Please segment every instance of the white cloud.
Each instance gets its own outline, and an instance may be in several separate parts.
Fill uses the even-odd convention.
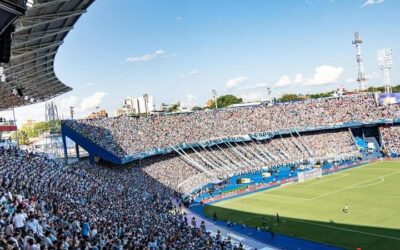
[[[195,95],[191,94],[187,94],[185,100],[181,102],[182,106],[184,107],[191,108],[197,105],[198,105],[198,99]]]
[[[245,76],[242,76],[238,77],[230,79],[225,83],[225,87],[228,88],[232,88],[237,86],[241,84],[246,82],[249,79]]]
[[[384,0],[367,0],[363,3],[362,7],[364,7],[370,5],[380,4],[384,2]]]
[[[285,75],[281,77],[280,77],[276,83],[275,82],[274,87],[278,87],[278,88],[282,87],[286,87],[292,85],[292,81],[289,76]]]
[[[370,74],[365,75],[365,78],[368,80],[377,80],[381,78],[381,74],[377,72],[373,71],[375,72],[373,72]]]
[[[77,96],[70,96],[57,101],[60,119],[62,115],[64,119],[70,118],[70,107],[74,107],[74,118],[82,118],[87,116],[89,112],[93,111],[99,106],[101,107],[102,102],[104,98],[107,94],[103,92],[97,92],[93,94],[93,95],[81,98]]]
[[[75,96],[69,96],[68,98],[64,98],[58,103],[63,107],[65,107],[69,109],[69,107],[76,107],[79,103],[79,97]]]
[[[162,56],[166,54],[166,52],[164,50],[160,49],[150,54],[140,55],[142,56],[130,57],[125,60],[132,63],[141,62],[147,62]]]
[[[341,75],[343,73],[344,69],[340,67],[336,67],[327,65],[324,65],[317,67],[313,76],[310,80],[306,81],[303,85],[308,86],[323,85],[331,83],[336,83]]]
[[[302,74],[297,74],[296,76],[295,74],[294,81],[292,81],[296,84],[300,84],[304,82],[304,78]]]
[[[40,104],[36,104],[20,107],[15,109],[15,114],[17,122],[17,126],[20,128],[24,122],[25,124],[27,120],[42,121],[46,120],[45,119],[45,104],[43,103],[38,103]],[[0,113],[0,117],[4,117],[8,119],[13,119],[13,116],[12,111],[5,111]]]
[[[197,70],[192,70],[192,71],[186,74],[181,75],[179,78],[180,79],[185,79],[199,74],[200,72]]]
[[[58,114],[60,119],[65,119],[70,118],[70,107],[75,107],[75,113],[74,118],[82,118],[87,116],[89,111],[93,111],[96,107],[101,105],[103,99],[107,94],[103,92],[97,92],[91,96],[85,98],[81,98],[76,96],[65,97],[61,99],[57,98],[52,100],[57,104],[58,110]],[[17,125],[20,126],[28,120],[41,121],[45,121],[45,104],[43,101],[42,103],[34,104],[22,107],[16,108],[15,111],[17,121]],[[12,111],[5,111],[0,113],[0,117],[4,117],[8,119],[12,119]]]
[[[352,83],[356,82],[356,80],[352,78],[347,78],[346,81],[348,83]]]
[[[94,84],[90,82],[89,82],[85,84],[85,87],[89,87],[94,86]]]
[[[263,98],[263,96],[261,92],[252,92],[248,93],[245,93],[240,96],[243,100],[244,102],[248,102],[261,101]]]
[[[82,99],[82,101],[80,107],[80,111],[82,112],[86,112],[90,110],[95,108],[100,105],[103,99],[106,95],[106,93],[102,92],[97,92],[91,96]]]
[[[79,112],[80,100],[80,98],[76,96],[69,96],[69,97],[61,99],[62,100],[57,101],[57,105],[60,118],[64,118],[65,119],[70,118],[70,107],[75,107],[75,112]]]
[[[269,87],[269,84],[267,83],[258,83],[258,84],[247,86],[240,87],[239,89],[242,90],[255,89],[260,88]]]
[[[184,19],[182,16],[177,16],[175,19],[178,21],[180,21]]]
[[[291,86],[315,86],[324,85],[337,82],[339,78],[343,73],[344,69],[340,67],[331,66],[327,65],[322,65],[315,68],[315,72],[312,76],[307,78],[302,74],[297,74],[292,77],[287,75],[281,76],[273,86],[277,88],[281,88]]]

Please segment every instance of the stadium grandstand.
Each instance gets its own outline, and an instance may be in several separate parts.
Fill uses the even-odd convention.
[[[262,103],[181,113],[158,113],[134,116],[86,119],[65,119],[60,122],[65,154],[64,159],[51,159],[48,155],[35,153],[22,149],[6,140],[0,140],[0,249],[20,249],[27,250],[50,249],[118,250],[129,249],[191,249],[229,250],[258,249],[266,250],[283,249],[367,249],[398,249],[400,245],[399,203],[400,101],[388,104],[387,99],[394,100],[393,94],[359,91],[351,94],[287,102]],[[3,76],[0,85],[0,111],[46,101],[72,90],[54,74],[54,60],[63,41],[94,0],[36,0],[32,1],[0,1],[0,10],[11,14],[0,19],[1,31],[10,37],[10,57],[2,60]],[[75,143],[77,162],[68,163],[67,138]],[[0,133],[17,130],[15,122],[0,118]],[[88,152],[89,158],[80,157],[80,148]]]

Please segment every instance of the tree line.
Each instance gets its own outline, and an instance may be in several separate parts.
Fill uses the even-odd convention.
[[[32,138],[36,138],[44,135],[55,134],[61,134],[61,121],[59,120],[55,120],[57,121],[38,122],[30,124],[25,124],[19,129],[11,134],[11,138],[15,140],[18,138],[19,144],[24,145],[28,145],[29,143],[29,139]]]

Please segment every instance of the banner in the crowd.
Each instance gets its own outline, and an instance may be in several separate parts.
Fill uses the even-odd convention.
[[[240,178],[238,179],[237,180],[237,184],[244,184],[251,183],[251,179],[249,178]]]
[[[266,178],[271,177],[271,174],[267,172],[263,172],[262,175],[263,178]]]
[[[379,94],[378,100],[380,104],[387,105],[400,103],[400,93],[381,93],[383,94]]]

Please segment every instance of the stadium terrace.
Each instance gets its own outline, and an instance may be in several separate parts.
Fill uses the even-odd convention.
[[[79,135],[83,146],[90,145],[89,150],[94,149],[123,158],[140,151],[152,150],[156,148],[171,148],[166,152],[158,151],[153,155],[147,155],[118,167],[114,164],[99,158],[96,164],[83,160],[70,166],[29,152],[11,148],[0,149],[2,209],[4,244],[15,246],[19,245],[34,249],[45,246],[50,249],[139,249],[153,247],[163,249],[244,249],[244,243],[233,239],[229,236],[207,230],[203,220],[188,217],[189,210],[207,216],[230,218],[222,224],[232,227],[230,213],[218,208],[220,201],[295,183],[307,182],[348,169],[381,157],[396,157],[399,152],[399,128],[392,123],[399,117],[399,105],[382,106],[372,94],[356,95],[266,106],[250,107],[172,115],[164,115],[135,118],[129,117],[90,120],[64,121],[63,126],[72,136]],[[316,244],[316,249],[332,249],[328,246],[296,240],[299,245]],[[245,233],[245,227],[241,226],[234,230]],[[256,222],[258,228],[256,234],[263,232]],[[343,246],[351,246],[350,242],[345,241]]]
[[[146,94],[138,100],[129,97],[130,103],[143,103],[146,115],[135,117],[122,115],[118,117],[74,120],[74,107],[70,106],[71,119],[61,121],[61,132],[58,126],[58,109],[54,102],[46,102],[46,121],[50,122],[47,138],[63,142],[65,159],[56,159],[50,154],[32,152],[20,146],[19,131],[15,132],[15,145],[12,137],[4,139],[2,132],[17,131],[15,112],[13,120],[0,119],[0,250],[201,250],[275,250],[400,249],[400,162],[400,101],[399,86],[392,89],[389,74],[392,64],[392,49],[378,50],[378,64],[383,73],[383,93],[367,93],[365,73],[361,50],[362,37],[356,32],[353,44],[356,48],[358,75],[356,80],[349,78],[347,83],[358,81],[359,90],[351,93],[340,87],[333,97],[282,103],[273,102],[271,87],[263,82],[250,86],[250,75],[229,79],[224,86],[232,91],[266,87],[270,101],[258,105],[244,104],[240,107],[221,108],[215,89],[208,106],[215,109],[183,113],[147,114],[151,96]],[[54,63],[59,48],[78,20],[95,1],[88,0],[0,0],[0,111],[46,101],[73,90],[56,77]],[[163,19],[163,23],[172,23],[179,28],[151,28],[151,38],[168,47],[126,58],[123,66],[110,60],[115,57],[115,30],[123,30],[126,36],[125,20],[105,15],[110,10],[120,10],[116,14],[126,18],[123,9],[141,14],[129,20],[143,32],[150,28],[142,20],[148,13],[128,7],[131,1],[120,1],[111,8],[98,5],[103,21],[96,26],[106,38],[87,43],[92,47],[100,46],[107,56],[92,56],[81,72],[89,75],[78,79],[90,79],[90,73],[96,64],[93,60],[104,58],[108,76],[115,78],[115,82],[125,66],[142,63],[151,66],[150,61],[181,60],[177,53],[213,51],[213,44],[197,49],[189,48],[172,52],[173,47],[184,46],[178,42],[188,40],[175,37],[191,19],[179,15],[173,1],[168,2],[174,12],[172,20]],[[329,86],[342,80],[344,68],[337,66],[316,66],[314,76],[303,73],[293,76],[284,75],[274,84],[278,88]],[[224,25],[222,5],[235,20],[239,19],[232,10],[219,3],[209,8],[187,10],[187,15],[211,9],[219,11],[206,17],[218,16],[218,28]],[[80,113],[100,108],[101,99],[70,96],[81,101]],[[156,7],[144,8],[154,12],[150,23],[158,25],[156,16],[168,17],[160,0]],[[132,32],[137,42],[125,38],[122,43],[130,46],[151,45],[139,39],[146,36]],[[68,160],[67,137],[75,144],[76,158]],[[174,39],[164,44],[157,40],[156,33],[174,34]],[[363,12],[373,5],[382,5],[383,1],[364,0]],[[179,76],[180,81],[203,72],[200,68]],[[240,17],[248,15],[259,23],[267,24],[247,9]],[[278,31],[289,33],[285,27],[279,27],[273,37],[284,39]],[[68,56],[80,61],[83,55],[68,52]],[[286,15],[292,11],[284,6],[284,23],[290,23]],[[179,105],[162,104],[171,112]],[[265,68],[258,60],[252,60],[253,66]],[[251,46],[232,43],[231,49]],[[129,105],[125,99],[123,108],[118,110],[124,113]],[[80,157],[81,148],[88,153],[88,157]],[[185,57],[197,64],[194,54]],[[193,30],[208,31],[206,27],[199,26]],[[318,94],[312,97],[329,96],[330,92]],[[126,93],[112,85],[113,92]],[[240,23],[233,22],[234,29],[239,30]],[[328,36],[318,34],[317,42]],[[294,35],[311,33],[297,30]],[[203,58],[224,57],[217,54]],[[118,72],[111,69],[112,65],[119,67]],[[108,26],[115,18],[119,23]],[[148,0],[136,5],[144,7]],[[219,44],[224,46],[223,40],[215,39]],[[312,1],[297,1],[309,5]],[[96,114],[109,115],[103,110]],[[329,30],[331,38],[337,36]],[[71,66],[74,62],[61,64]],[[262,16],[271,16],[262,11]],[[173,73],[169,66],[168,75]],[[170,82],[160,78],[160,82]]]
[[[67,120],[62,123],[64,135],[75,138],[84,145],[91,145],[87,149],[91,155],[107,161],[117,158],[120,164],[138,160],[154,169],[149,174],[177,192],[188,194],[210,183],[217,182],[239,174],[259,172],[265,169],[275,169],[283,166],[287,167],[335,161],[354,161],[364,159],[360,149],[366,150],[366,146],[356,141],[361,138],[354,135],[354,131],[367,127],[383,125],[396,122],[400,115],[399,105],[384,106],[379,103],[377,96],[370,94],[360,94],[333,98],[325,98],[266,106],[245,107],[171,115],[160,115],[141,117],[125,117],[83,120]],[[387,142],[386,150],[393,155],[398,152],[396,145],[389,144],[392,140],[384,139],[391,129],[382,127],[384,137],[377,140]],[[170,168],[177,168],[176,174],[171,178],[167,176]],[[380,143],[376,141],[376,148]],[[376,130],[378,137],[380,132]]]
[[[215,144],[230,140],[238,141],[255,139],[256,140],[269,138],[272,134],[283,133],[296,133],[300,131],[308,131],[341,127],[344,128],[349,127],[352,123],[357,125],[378,122],[384,120],[392,120],[400,117],[399,105],[384,106],[378,105],[374,95],[368,94],[354,95],[337,98],[324,98],[300,102],[286,103],[271,106],[259,106],[195,112],[187,114],[165,115],[159,115],[135,118],[129,117],[83,120],[68,120],[63,122],[64,127],[69,128],[118,157],[124,162],[134,159],[142,158],[147,155],[153,155],[165,152],[171,152],[175,147],[188,148],[192,145],[207,144]]]

